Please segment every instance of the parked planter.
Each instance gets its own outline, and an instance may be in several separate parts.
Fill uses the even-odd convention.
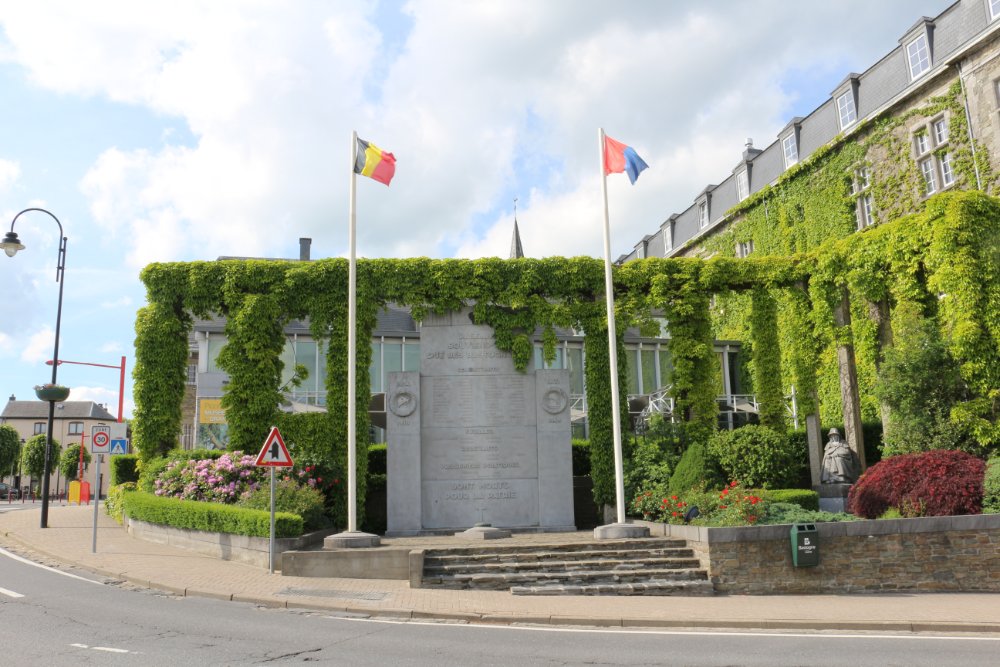
[[[34,388],[36,396],[39,400],[51,402],[61,402],[66,400],[70,394],[70,388],[61,385],[46,384],[35,386]]]

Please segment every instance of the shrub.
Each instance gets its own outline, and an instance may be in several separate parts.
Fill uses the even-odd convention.
[[[590,441],[585,439],[572,439],[572,474],[575,476],[590,476],[591,472],[590,449]]]
[[[118,455],[111,457],[110,466],[110,483],[112,486],[131,482],[136,483],[139,479],[138,470],[139,456],[134,454],[129,455]]]
[[[709,455],[706,446],[702,443],[694,442],[685,450],[670,479],[669,490],[671,494],[679,494],[700,485],[709,488],[721,488],[724,484],[722,473],[717,464]]]
[[[270,536],[270,512],[217,503],[192,501],[160,497],[140,491],[122,494],[122,502],[125,513],[136,520],[187,529],[262,537]],[[275,537],[297,537],[303,534],[303,519],[297,515],[282,512],[275,515]]]
[[[1000,513],[1000,456],[994,456],[988,462],[986,468],[983,485],[983,513]]]
[[[766,508],[766,513],[761,523],[769,525],[847,521],[859,520],[859,518],[845,513],[836,513],[804,508],[797,504],[788,502],[769,502]],[[765,495],[769,501],[771,500],[771,492]]]
[[[767,488],[790,487],[798,482],[808,453],[793,448],[798,442],[776,432],[768,427],[757,425],[748,425],[738,429],[719,431],[709,441],[709,452],[712,458],[717,461],[728,478],[737,479],[748,486]]]
[[[380,474],[385,475],[387,472],[387,446],[384,442],[379,444],[371,444],[368,448],[368,473],[369,477]]]
[[[168,462],[153,484],[155,495],[189,500],[222,502],[231,504],[236,502],[243,495],[259,488],[263,485],[264,471],[255,465],[256,457],[237,451],[225,453],[217,459],[191,459],[184,461],[173,460]]]
[[[310,531],[324,528],[330,525],[330,520],[324,515],[324,496],[319,490],[309,486],[302,486],[295,480],[290,477],[285,477],[275,483],[275,504],[276,512],[286,512],[300,516],[303,520],[305,530]],[[248,492],[237,504],[246,508],[270,511],[270,488],[269,484]]]
[[[77,480],[77,476],[79,469],[79,461],[82,448],[83,450],[83,460],[85,468],[88,467],[91,461],[91,455],[87,448],[78,443],[69,446],[62,452],[59,463],[59,470],[63,476],[68,481]]]
[[[124,512],[124,494],[137,490],[137,484],[134,482],[126,482],[118,485],[112,485],[109,487],[104,507],[107,515],[115,519],[119,524],[123,524]]]
[[[764,491],[764,495],[769,502],[779,504],[794,504],[807,511],[819,511],[819,494],[815,491],[803,489],[773,489]]]
[[[890,457],[869,468],[851,489],[848,499],[848,509],[851,513],[871,519],[877,518],[890,508],[898,509],[904,516],[943,516],[961,514],[975,514],[981,511],[985,462],[964,452],[949,450],[937,450]]]

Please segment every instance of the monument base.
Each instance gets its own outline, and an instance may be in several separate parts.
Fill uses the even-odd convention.
[[[605,539],[624,539],[649,537],[650,533],[648,527],[633,524],[623,523],[616,523],[600,526],[594,529],[594,538],[600,540]]]
[[[510,538],[512,534],[510,530],[506,530],[487,525],[477,525],[460,533],[456,533],[456,537],[487,540],[497,539]]]
[[[838,483],[831,484],[827,483],[812,487],[819,495],[819,510],[824,511],[838,513],[846,512],[847,498],[852,484]]]
[[[324,538],[323,548],[327,550],[331,549],[350,548],[364,548],[380,546],[380,537],[376,535],[357,531],[345,531]]]

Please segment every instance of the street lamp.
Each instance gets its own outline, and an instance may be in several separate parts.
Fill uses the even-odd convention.
[[[60,241],[57,259],[56,276],[59,287],[52,370],[51,385],[57,385],[57,372],[59,364],[59,344],[63,293],[65,260],[67,239],[64,233],[62,225],[56,216],[47,210],[39,208],[27,208],[18,213],[12,220],[11,227],[0,244],[7,256],[12,257],[19,251],[25,249],[14,230],[14,226],[18,218],[25,213],[35,211],[45,213],[54,220],[59,227]],[[50,466],[50,453],[53,446],[52,434],[53,430],[54,412],[56,400],[49,400],[49,406],[47,426],[47,445],[45,449],[42,485],[42,501],[40,527],[47,528]]]

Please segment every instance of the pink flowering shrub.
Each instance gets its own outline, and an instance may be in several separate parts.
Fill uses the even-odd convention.
[[[235,503],[242,497],[266,485],[266,469],[255,466],[255,457],[233,450],[216,459],[191,459],[184,461],[170,461],[154,482],[154,493],[159,496],[191,500],[220,502],[231,504]]]

